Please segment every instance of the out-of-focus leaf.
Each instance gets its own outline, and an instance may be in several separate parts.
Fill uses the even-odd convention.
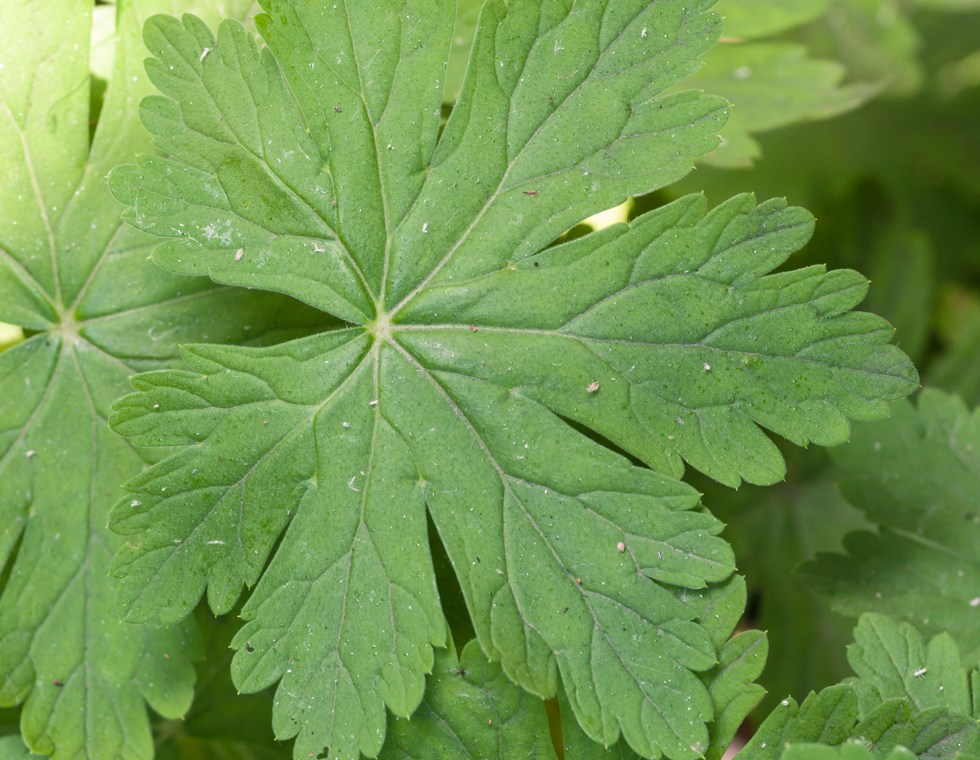
[[[831,452],[835,460],[854,478],[843,483],[844,494],[880,530],[849,534],[844,543],[845,554],[821,554],[801,571],[808,584],[830,595],[835,609],[852,616],[871,609],[905,620],[930,633],[948,631],[955,636],[971,664],[980,660],[980,501],[980,410],[970,411],[961,400],[932,389],[922,392],[916,409],[908,401],[894,405],[892,418],[882,423],[855,426],[852,442]]]
[[[745,39],[768,36],[778,33],[813,20],[823,14],[830,4],[830,0],[719,0],[714,9],[724,17],[724,36]]]
[[[843,648],[851,639],[852,623],[832,611],[825,600],[811,591],[791,570],[813,556],[817,551],[838,550],[845,533],[867,524],[860,513],[842,499],[828,470],[826,454],[812,449],[806,452],[787,452],[788,475],[786,483],[767,488],[744,486],[735,493],[699,478],[692,482],[705,494],[704,501],[727,525],[726,534],[735,549],[737,564],[749,583],[751,623],[769,634],[769,660],[759,682],[768,692],[761,707],[766,714],[786,695],[802,696],[838,681],[849,673]]]
[[[38,760],[41,756],[31,754],[24,742],[18,735],[9,735],[0,737],[0,760]]]
[[[808,29],[807,41],[814,51],[840,61],[846,68],[851,79],[881,85],[886,95],[893,97],[907,97],[922,87],[925,75],[919,58],[921,39],[904,6],[899,0],[838,0],[830,8],[821,21]]]
[[[980,405],[980,297],[972,291],[958,285],[951,285],[944,290],[940,299],[938,326],[939,337],[943,344],[943,351],[929,367],[926,377],[926,383],[959,395],[971,406]]]
[[[756,42],[758,43],[718,45],[705,59],[705,66],[687,82],[710,92],[722,95],[735,105],[723,133],[722,145],[700,161],[722,167],[748,166],[761,155],[759,147],[751,135],[800,122],[826,119],[856,108],[876,92],[876,86],[865,84],[841,84],[845,71],[843,66],[832,61],[811,58],[804,47],[796,45]]]
[[[195,615],[204,644],[202,658],[195,664],[196,678],[194,698],[189,711],[181,720],[159,720],[154,726],[156,760],[287,760],[293,756],[292,743],[276,741],[271,730],[272,694],[270,690],[242,696],[232,683],[229,668],[233,653],[230,644],[237,627],[234,616],[213,617],[201,606]]]

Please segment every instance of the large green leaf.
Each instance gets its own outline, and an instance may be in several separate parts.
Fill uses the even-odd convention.
[[[591,739],[610,746],[621,736],[642,756],[698,757],[707,750],[716,707],[709,685],[712,668],[742,655],[716,639],[700,610],[733,573],[732,553],[692,489],[677,481],[685,461],[726,483],[774,481],[783,476],[783,460],[762,427],[800,443],[841,443],[853,418],[875,418],[914,387],[916,375],[882,319],[848,311],[862,300],[867,284],[858,274],[814,268],[767,276],[810,236],[808,213],[741,195],[706,215],[703,198],[690,197],[637,219],[553,248],[548,245],[581,218],[676,179],[715,144],[726,106],[696,93],[661,94],[691,72],[719,29],[706,1],[489,2],[484,9],[462,93],[441,135],[439,113],[453,21],[449,0],[416,0],[400,10],[352,2],[321,8],[308,3],[268,0],[256,23],[269,48],[262,51],[240,24],[224,22],[215,36],[195,17],[153,19],[146,29],[150,75],[164,95],[144,100],[143,118],[167,155],[114,171],[110,182],[134,226],[168,239],[152,255],[167,270],[291,294],[346,321],[350,326],[266,349],[203,345],[184,347],[187,369],[144,374],[134,381],[140,392],[117,405],[113,424],[137,445],[176,447],[173,455],[135,479],[112,515],[112,527],[131,538],[114,563],[129,619],[160,623],[183,619],[206,591],[213,610],[226,613],[249,587],[232,672],[244,692],[279,683],[273,720],[277,737],[296,737],[296,756],[378,754],[385,737],[385,707],[401,718],[414,712],[446,631],[430,557],[428,514],[455,570],[480,646],[508,677],[539,697],[555,696],[561,682],[575,717]],[[574,427],[583,425],[655,469],[642,469]],[[750,656],[733,683],[744,683],[757,660]]]
[[[885,423],[856,426],[851,444],[835,452],[835,459],[853,477],[843,485],[845,495],[880,531],[852,533],[844,542],[845,554],[822,554],[805,568],[805,577],[815,588],[831,594],[834,607],[853,616],[864,610],[877,610],[913,622],[927,632],[953,632],[972,663],[980,658],[980,631],[976,626],[980,596],[980,524],[976,495],[980,492],[980,412],[970,411],[961,400],[932,389],[921,394],[917,409],[908,403],[896,404],[892,419]]]
[[[145,260],[153,239],[121,224],[119,204],[110,197],[103,178],[112,166],[150,148],[148,136],[133,114],[138,101],[150,87],[139,69],[145,53],[139,30],[148,12],[191,7],[178,0],[119,4],[114,74],[90,145],[89,33],[93,3],[83,0],[5,3],[0,35],[0,154],[5,170],[0,189],[0,320],[26,328],[30,337],[0,352],[0,671],[0,705],[23,703],[20,728],[30,748],[57,758],[149,758],[153,753],[145,702],[162,714],[176,718],[186,710],[191,696],[196,648],[191,627],[128,626],[114,610],[115,581],[107,577],[110,558],[121,540],[106,529],[108,507],[118,499],[120,484],[143,469],[145,457],[109,431],[105,421],[112,401],[127,389],[129,376],[142,369],[163,367],[175,360],[177,340],[240,340],[265,334],[282,320],[283,300],[231,291],[158,271]]]

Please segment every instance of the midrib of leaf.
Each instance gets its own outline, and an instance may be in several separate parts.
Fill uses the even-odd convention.
[[[619,607],[626,607],[621,601],[596,590],[586,590],[583,585],[575,581],[575,575],[568,568],[548,537],[526,507],[524,502],[511,486],[511,480],[517,480],[531,486],[545,487],[510,475],[503,469],[475,426],[441,383],[413,356],[394,341],[389,342],[407,362],[412,365],[427,382],[431,384],[461,422],[477,444],[496,473],[504,491],[520,508],[527,522],[534,530],[564,574],[573,581],[593,622],[590,638],[594,643],[597,630],[602,632],[605,643],[616,656],[626,672],[631,672],[632,666],[628,664],[628,659],[605,633],[605,626],[601,623],[593,610],[588,598],[592,594],[607,599]],[[547,641],[529,621],[530,617],[523,608],[519,594],[512,594],[514,601],[522,615],[524,625],[537,632],[542,641]],[[650,705],[662,717],[677,739],[682,739],[673,729],[672,722],[668,720],[659,706],[644,693],[644,704]],[[507,548],[507,538],[511,527],[505,515],[503,524],[504,530],[504,558],[510,562],[510,552]],[[658,631],[662,631],[660,625],[634,610],[629,610],[642,618]],[[635,560],[635,553],[629,550],[638,574],[640,569]],[[590,675],[594,673],[590,654]],[[544,699],[555,695],[538,694]],[[676,692],[683,699],[686,695],[680,692]],[[557,657],[558,653],[552,650],[552,655]],[[506,576],[509,585],[510,572]],[[594,646],[590,646],[590,651],[594,651]],[[604,516],[603,521],[610,522]]]
[[[30,147],[23,129],[15,118],[8,104],[4,101],[0,101],[2,107],[19,139],[24,159],[24,164],[28,173],[39,215],[42,220],[48,243],[49,262],[51,267],[55,292],[54,296],[57,306],[55,310],[60,312],[61,302],[61,289],[57,257],[57,250],[54,232],[40,186],[38,182]],[[31,92],[35,88],[32,75]],[[46,293],[46,289],[38,287],[42,293]],[[32,277],[32,281],[37,285],[36,281]]]
[[[374,388],[372,397],[377,401],[373,409],[373,421],[365,479],[360,498],[360,513],[357,527],[352,538],[349,551],[341,557],[347,562],[344,583],[346,591],[343,596],[343,604],[338,622],[336,642],[334,649],[336,660],[340,666],[335,676],[332,701],[330,734],[332,735],[338,718],[337,700],[339,695],[339,685],[341,673],[345,674],[360,698],[361,691],[356,686],[343,656],[342,644],[350,599],[350,590],[354,564],[354,554],[358,535],[363,531],[370,538],[370,531],[366,530],[365,511],[376,460],[375,456],[378,431],[381,420],[380,405],[380,387],[379,378],[380,364],[377,347],[380,341],[376,341],[372,351],[368,355],[332,395],[336,395],[346,384],[358,376],[368,361],[373,363],[372,379]],[[335,562],[323,572],[318,580],[322,579],[337,563]],[[397,636],[397,626],[392,625],[391,634]],[[389,596],[389,613],[391,613],[390,594]],[[328,404],[324,403],[320,408],[324,408]],[[374,551],[379,557],[380,552]]]
[[[579,82],[556,106],[550,115],[544,118],[512,158],[508,149],[508,164],[495,189],[485,202],[466,229],[438,263],[433,268],[428,275],[394,306],[389,312],[390,319],[394,320],[397,314],[409,305],[417,295],[426,289],[444,267],[448,265],[459,249],[469,238],[472,232],[479,224],[502,192],[511,188],[504,187],[513,168],[518,162],[526,149],[566,102],[582,89],[586,84],[593,80],[593,74],[598,68],[608,50],[636,23],[637,14],[630,23],[626,24],[620,34],[613,38],[608,46],[601,51],[588,75]],[[422,187],[420,192],[399,225],[398,230],[410,218],[418,199],[422,194]],[[508,108],[506,134],[510,132],[510,118],[513,108]],[[523,185],[543,177],[539,176],[527,181]],[[446,129],[448,131],[453,120],[452,115]],[[443,163],[452,154],[448,154],[442,159]],[[512,104],[513,94],[508,99]],[[623,129],[629,123],[628,119],[624,124]],[[526,68],[527,59],[525,59],[523,66]],[[569,167],[558,172],[567,171]],[[389,241],[395,236],[389,236]]]
[[[40,295],[43,299],[44,303],[50,308],[53,313],[57,314],[58,310],[54,301],[52,301],[49,294],[19,260],[9,253],[0,242],[0,256],[10,264],[12,268],[21,278],[27,285],[32,286],[32,294]],[[41,314],[36,315],[48,323],[49,321],[45,316]]]
[[[594,352],[589,344],[600,344],[634,346],[646,346],[660,348],[696,348],[714,351],[726,355],[751,357],[770,358],[772,354],[716,347],[700,342],[690,343],[660,342],[638,339],[618,339],[576,335],[552,329],[526,328],[487,326],[480,324],[476,326],[479,332],[520,335],[535,335],[570,340],[581,345],[606,366],[615,374],[620,374],[606,359]],[[447,323],[443,324],[398,324],[395,332],[455,331],[465,334],[471,331],[470,327],[463,324]],[[795,354],[781,358],[791,358],[802,363],[825,367],[836,368],[832,363]],[[878,372],[874,372],[848,367],[848,372],[871,377],[888,376],[898,378],[902,376]],[[791,304],[784,307],[757,312],[741,319],[748,319],[763,314],[776,313],[784,309],[788,311],[799,304]],[[821,340],[805,345],[804,350],[825,341]],[[719,329],[743,320],[737,319],[721,325]],[[651,394],[656,391],[647,389]],[[833,336],[825,340],[834,340]]]
[[[0,469],[13,456],[14,452],[24,439],[47,404],[55,386],[55,380],[60,372],[63,361],[63,354],[60,350],[47,380],[46,387],[35,408],[6,452],[0,458]]]
[[[378,139],[377,128],[387,112],[387,106],[390,99],[390,91],[383,110],[377,121],[372,118],[368,105],[363,96],[366,91],[362,74],[362,69],[358,56],[357,45],[355,44],[347,0],[342,0],[346,29],[360,88],[356,95],[360,101],[371,127],[371,137],[375,155],[376,169],[378,176],[385,231],[385,244],[380,291],[376,298],[376,310],[380,313],[383,309],[387,282],[392,236],[390,232],[391,223],[388,196],[385,190],[385,179],[382,169],[382,157]],[[401,39],[399,34],[396,38],[399,52]],[[361,279],[366,283],[363,273],[359,272]],[[377,384],[377,375],[374,380]],[[338,197],[338,208],[340,202]]]

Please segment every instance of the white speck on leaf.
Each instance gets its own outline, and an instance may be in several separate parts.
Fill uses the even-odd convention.
[[[241,260],[244,254],[244,252],[243,248],[238,248],[236,252],[234,257],[236,262]]]
[[[351,423],[347,421],[343,421],[341,426],[345,429],[349,429],[352,427]]]
[[[594,394],[599,390],[600,386],[599,381],[592,381],[586,389],[589,394]]]
[[[928,671],[928,668],[923,667],[914,671],[913,675],[916,677],[921,677],[925,675]]]
[[[36,453],[36,451],[32,449],[25,451],[25,454],[26,458],[30,459],[34,457]]]
[[[199,57],[199,62],[203,62],[207,57],[212,50],[212,47],[205,47],[201,53]]]
[[[980,606],[980,597],[974,597],[968,604],[972,607],[976,607]]]
[[[621,541],[617,543],[616,548],[618,552],[623,553],[624,553],[626,548],[625,543]]]
[[[703,365],[703,369],[705,372],[709,372],[712,370],[712,366],[708,363],[706,361]]]

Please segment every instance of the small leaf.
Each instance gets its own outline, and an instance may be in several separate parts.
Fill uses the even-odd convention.
[[[784,700],[765,721],[739,755],[751,760],[785,757],[790,746],[811,744],[846,747],[854,740],[872,748],[876,758],[903,746],[919,757],[938,758],[974,757],[980,748],[980,709],[968,690],[968,678],[976,680],[978,673],[968,674],[961,666],[956,645],[946,633],[925,644],[920,634],[908,624],[898,624],[882,615],[864,614],[855,630],[855,643],[847,652],[857,677],[809,696],[798,709],[793,699]]]
[[[378,760],[430,760],[438,758],[526,758],[530,760],[554,760],[555,753],[552,745],[544,703],[523,692],[507,679],[498,665],[488,663],[477,642],[471,641],[464,648],[458,660],[451,647],[438,653],[424,700],[411,719],[390,718],[387,740]]]
[[[833,607],[848,615],[870,608],[911,622],[931,633],[950,631],[973,662],[980,648],[976,618],[980,604],[980,517],[975,499],[980,485],[980,412],[970,412],[959,399],[934,390],[922,392],[917,409],[907,402],[895,406],[892,418],[887,423],[857,426],[852,443],[834,453],[835,460],[856,478],[843,483],[844,495],[881,529],[875,534],[864,532],[850,534],[844,543],[845,554],[823,554],[803,568],[804,577],[819,590],[833,594]]]

